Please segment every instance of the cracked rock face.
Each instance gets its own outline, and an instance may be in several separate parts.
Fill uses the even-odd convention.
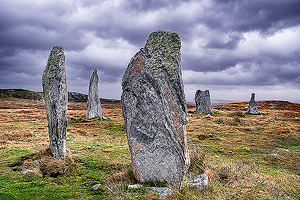
[[[195,100],[196,108],[196,112],[200,114],[205,113],[211,113],[211,108],[210,95],[209,90],[201,91],[202,90],[197,90],[195,94]]]
[[[86,117],[90,119],[92,118],[99,117],[103,117],[102,109],[99,97],[98,81],[98,77],[97,70],[95,69],[92,74],[90,79],[88,97],[87,106],[87,110]]]
[[[67,119],[67,102],[68,98],[66,77],[65,60],[64,49],[60,46],[54,46],[50,53],[48,61],[43,74],[42,79],[43,91],[45,100],[47,116],[49,133],[50,144],[50,148],[55,159],[64,159],[66,152],[66,141]]]
[[[181,187],[183,178],[188,168],[190,162],[187,145],[186,125],[188,122],[188,118],[180,63],[181,61],[180,55],[181,41],[179,35],[173,32],[159,31],[150,33],[145,46],[133,57],[128,65],[122,80],[122,86],[123,92],[121,97],[123,113],[134,174],[137,180],[141,182],[167,182],[177,188]]]
[[[257,104],[255,100],[255,93],[252,93],[251,98],[251,100],[249,102],[249,106],[246,113],[253,114],[259,114],[259,112],[257,110]]]

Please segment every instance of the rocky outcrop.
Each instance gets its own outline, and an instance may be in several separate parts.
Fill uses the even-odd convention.
[[[200,114],[205,113],[211,113],[211,106],[210,95],[209,90],[201,91],[202,90],[197,90],[195,94],[195,100],[196,108],[196,112]]]
[[[86,117],[90,119],[92,118],[99,117],[103,117],[102,109],[99,97],[98,81],[98,77],[97,70],[95,69],[92,74],[90,79],[89,88],[88,98],[87,105],[87,110]]]
[[[182,79],[180,51],[181,45],[181,41],[179,35],[173,32],[157,31],[150,34],[145,46],[133,57],[128,65],[122,80],[122,86],[123,92],[121,97],[123,113],[130,151],[131,155],[133,171],[137,180],[141,182],[167,182],[175,187],[180,188],[184,177],[189,165],[189,157],[187,145],[186,125],[188,122],[188,118],[184,90]]]
[[[255,100],[255,93],[252,93],[251,98],[251,100],[249,102],[249,106],[246,113],[251,114],[259,114],[259,112],[257,110],[257,104]]]
[[[66,152],[66,141],[67,119],[67,84],[66,79],[65,58],[64,51],[63,47],[59,46],[54,46],[50,53],[49,58],[42,77],[42,82],[48,122],[49,135],[50,143],[50,148],[55,159],[64,159]]]
[[[88,98],[88,95],[77,92],[68,92],[68,102],[87,102]]]

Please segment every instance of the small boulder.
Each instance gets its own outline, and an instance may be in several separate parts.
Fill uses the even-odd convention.
[[[192,185],[187,186],[190,188],[194,188],[193,187],[198,189],[199,190],[203,190],[208,187],[208,181],[209,183],[208,179],[209,179],[207,174],[206,172],[198,176],[194,177],[190,179],[188,179],[188,182]]]

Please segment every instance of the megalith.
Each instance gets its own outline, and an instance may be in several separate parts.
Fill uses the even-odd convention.
[[[43,92],[46,106],[46,110],[48,123],[48,128],[50,143],[50,149],[55,159],[64,159],[66,152],[66,142],[67,118],[67,102],[68,98],[66,77],[65,60],[64,49],[60,46],[53,46],[53,47],[50,53],[49,58],[42,77]]]
[[[210,95],[209,90],[201,91],[202,90],[197,90],[195,94],[195,100],[196,108],[196,112],[200,114],[205,113],[211,113],[211,106]]]
[[[92,74],[90,79],[88,95],[87,106],[87,110],[86,117],[90,119],[93,118],[97,117],[101,117],[102,118],[103,116],[101,104],[99,97],[98,81],[98,77],[97,70],[95,69]]]
[[[134,55],[127,67],[122,79],[122,88],[123,92],[121,97],[123,113],[132,163],[133,171],[136,179],[141,182],[167,182],[175,187],[180,188],[190,163],[187,142],[186,124],[188,123],[188,117],[181,70],[181,56],[180,54],[181,42],[179,35],[175,32],[163,31],[155,31],[150,34],[144,47]]]
[[[257,110],[257,102],[255,100],[255,93],[252,93],[251,98],[249,102],[249,106],[246,113],[251,114],[259,114],[259,112]]]

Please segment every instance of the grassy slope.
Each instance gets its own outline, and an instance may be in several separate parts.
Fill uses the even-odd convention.
[[[127,185],[136,183],[132,173],[125,129],[120,105],[103,105],[104,117],[111,117],[111,120],[85,119],[85,113],[86,107],[84,103],[69,103],[68,108],[69,122],[67,136],[67,146],[73,154],[75,169],[61,176],[56,177],[32,175],[23,175],[21,163],[32,160],[29,155],[40,152],[48,147],[47,119],[43,102],[37,101],[1,98],[0,102],[1,106],[0,113],[0,199],[157,199],[158,197],[155,193],[141,189],[128,190]],[[214,113],[212,119],[205,119],[204,115],[200,115],[194,112],[195,107],[189,106],[189,122],[187,126],[189,146],[192,164],[187,177],[191,177],[199,174],[206,170],[210,175],[210,187],[202,192],[194,189],[184,189],[180,191],[176,191],[172,199],[296,199],[300,199],[300,169],[299,165],[300,139],[300,104],[291,104],[287,102],[258,102],[258,109],[263,115],[244,115],[246,102],[236,103],[216,106],[212,109]],[[99,189],[95,190],[90,187],[97,183],[101,183]]]

